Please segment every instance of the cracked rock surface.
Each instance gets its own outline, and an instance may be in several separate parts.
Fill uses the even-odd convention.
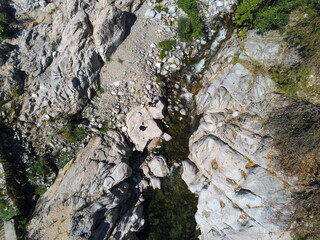
[[[271,34],[262,38],[252,33],[244,42],[231,38],[220,51],[216,57],[211,63],[210,69],[206,72],[204,86],[199,92],[196,97],[198,112],[203,114],[198,130],[194,132],[189,141],[189,160],[183,162],[183,172],[182,176],[191,190],[199,195],[198,206],[196,220],[201,230],[201,239],[287,239],[291,238],[287,230],[290,218],[294,210],[292,204],[291,190],[293,186],[293,179],[288,179],[277,167],[277,153],[273,147],[272,132],[268,132],[264,127],[265,119],[273,109],[286,104],[275,92],[274,84],[263,67],[264,65],[287,64],[283,59],[288,59],[293,53],[286,53],[275,40],[281,41],[281,37]],[[259,53],[253,49],[246,51],[247,47],[255,41],[259,41]],[[250,67],[255,63],[261,64],[259,71],[255,71]],[[234,61],[234,55],[240,55],[240,60]],[[270,39],[274,42],[272,46]]]

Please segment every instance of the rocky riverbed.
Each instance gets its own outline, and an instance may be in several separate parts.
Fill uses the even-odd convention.
[[[166,237],[176,239],[195,237],[203,239],[291,239],[290,228],[295,207],[292,203],[292,192],[295,188],[295,178],[287,176],[278,166],[279,157],[273,143],[274,131],[266,127],[268,116],[277,109],[290,104],[278,92],[268,73],[268,67],[293,64],[299,59],[294,49],[289,49],[276,31],[263,36],[251,31],[245,39],[238,38],[229,24],[234,1],[203,1],[199,9],[207,28],[207,36],[187,44],[176,38],[177,17],[186,16],[174,1],[80,1],[36,1],[31,4],[27,1],[17,0],[11,4],[16,10],[16,18],[24,23],[23,28],[14,38],[5,40],[0,47],[2,57],[0,94],[4,109],[1,113],[2,121],[13,129],[15,137],[25,150],[18,154],[28,177],[36,171],[36,175],[28,180],[31,185],[44,185],[46,191],[37,201],[34,210],[28,213],[27,239],[146,239],[149,235],[163,240],[161,230],[153,232],[150,226],[165,226],[171,229]],[[182,214],[189,203],[188,213],[194,214],[188,223],[162,225],[163,216],[178,219],[170,213]],[[166,39],[175,40],[171,50],[162,57],[159,42]],[[36,170],[36,163],[44,159],[51,163],[47,173],[39,174]],[[170,194],[191,198],[180,205],[167,203],[178,199],[165,200]],[[164,207],[154,219],[155,203]],[[188,235],[178,235],[181,228],[188,229]],[[60,167],[61,157],[67,155]],[[58,160],[52,157],[57,152]],[[181,183],[180,175],[186,184]]]

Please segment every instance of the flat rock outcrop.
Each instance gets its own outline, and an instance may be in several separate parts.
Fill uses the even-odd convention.
[[[251,33],[247,40],[242,41],[234,39],[229,40],[219,52],[212,62],[209,70],[205,75],[205,87],[198,92],[196,99],[198,112],[203,114],[198,130],[191,136],[189,143],[190,155],[188,161],[183,162],[183,171],[182,176],[191,190],[199,195],[198,206],[196,220],[201,230],[201,239],[290,239],[288,230],[291,215],[294,210],[292,204],[291,192],[293,180],[287,178],[276,166],[277,153],[273,147],[272,132],[268,132],[264,126],[267,117],[274,108],[286,104],[275,91],[275,86],[264,67],[280,64],[287,64],[290,57],[294,56],[294,52],[285,52],[281,43],[281,38],[273,33],[263,37]],[[257,46],[251,49],[251,45],[255,42],[260,42]]]
[[[109,131],[106,135],[93,138],[85,148],[81,150],[74,162],[69,162],[60,172],[55,182],[38,201],[32,218],[28,226],[29,239],[113,239],[134,238],[134,232],[139,230],[143,223],[142,216],[142,205],[131,203],[138,197],[135,196],[132,188],[126,180],[131,176],[132,170],[128,163],[128,159],[132,153],[131,149],[128,147],[123,136],[116,132]]]

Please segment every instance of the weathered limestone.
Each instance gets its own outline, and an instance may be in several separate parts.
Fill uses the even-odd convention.
[[[285,104],[275,92],[274,84],[263,66],[288,63],[288,58],[295,54],[291,51],[285,50],[280,37],[276,35],[262,37],[251,33],[249,39],[242,42],[232,39],[221,49],[216,58],[212,62],[209,73],[205,73],[207,80],[204,88],[200,90],[196,97],[198,113],[204,113],[198,129],[191,137],[189,143],[190,154],[189,159],[193,162],[183,161],[183,178],[191,190],[199,195],[198,208],[196,220],[201,229],[201,239],[275,239],[291,239],[287,230],[290,218],[294,210],[290,190],[294,180],[286,178],[276,166],[276,158],[277,154],[272,144],[272,132],[268,132],[264,127],[265,119],[273,108]],[[253,62],[261,64],[260,69],[253,72],[250,66]],[[235,55],[239,55],[241,61],[237,62],[232,61]],[[250,47],[255,42],[259,42],[257,49]]]
[[[116,235],[125,236],[130,236],[140,228],[143,223],[141,216],[142,207],[133,207],[125,201],[134,196],[129,184],[124,180],[130,177],[132,171],[128,163],[128,159],[132,152],[125,142],[123,136],[115,132],[108,132],[106,135],[94,138],[89,143],[78,155],[74,162],[69,162],[59,174],[55,182],[50,188],[38,201],[33,216],[28,227],[29,239],[101,239]],[[116,232],[112,229],[116,228]]]
[[[23,19],[27,10],[28,16],[28,21],[32,20],[37,23],[23,30],[12,43],[20,47],[12,50],[6,64],[2,69],[4,76],[8,76],[14,82],[18,82],[17,86],[25,86],[27,94],[23,96],[21,114],[18,120],[29,122],[42,120],[44,115],[49,115],[52,119],[65,114],[73,114],[82,109],[89,99],[93,97],[99,85],[99,74],[101,68],[124,38],[125,32],[125,14],[114,6],[102,2],[70,1],[50,3],[44,7],[37,7],[38,2],[34,3],[34,8],[25,1],[16,1],[17,16]],[[33,9],[30,13],[29,8]],[[13,71],[17,72],[10,75]]]

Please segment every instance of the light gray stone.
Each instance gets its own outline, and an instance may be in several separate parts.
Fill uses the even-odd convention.
[[[162,156],[155,156],[154,158],[147,163],[150,170],[153,174],[154,176],[159,177],[164,177],[168,175],[169,174],[169,170],[167,166],[165,158]]]
[[[145,13],[145,18],[154,18],[156,15],[156,11],[152,9],[148,9]]]

